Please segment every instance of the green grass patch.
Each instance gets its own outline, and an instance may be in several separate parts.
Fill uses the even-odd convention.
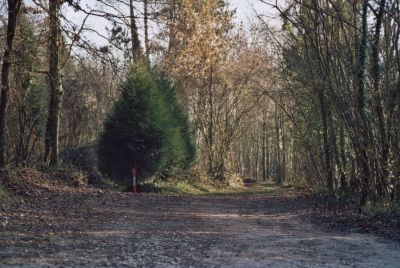
[[[257,183],[249,185],[245,185],[237,187],[222,187],[214,188],[211,192],[210,190],[210,194],[217,195],[228,195],[233,194],[242,195],[265,194],[277,194],[294,190],[294,188],[290,186],[282,186],[271,183],[257,182]]]
[[[143,189],[150,189],[150,192],[154,192],[169,195],[227,195],[236,194],[240,195],[263,194],[272,194],[280,192],[293,190],[294,188],[290,186],[280,186],[270,183],[262,183],[260,182],[252,184],[246,184],[231,186],[219,185],[209,181],[202,182],[195,180],[180,181],[172,179],[166,180],[151,179],[143,183],[142,184]]]
[[[202,183],[194,181],[186,180],[173,180],[175,179],[162,180],[153,178],[139,183],[140,185],[139,187],[145,192],[152,192],[169,195],[196,195],[210,192],[214,187],[209,183]]]

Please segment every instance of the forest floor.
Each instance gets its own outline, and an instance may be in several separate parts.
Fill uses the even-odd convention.
[[[16,202],[0,210],[0,267],[211,267],[399,267],[400,259],[400,242],[377,235],[353,232],[351,228],[340,232],[338,228],[328,230],[324,221],[314,217],[309,202],[305,202],[301,194],[273,186],[252,186],[244,193],[234,193],[195,195],[189,196],[121,193],[80,187],[60,187],[49,182],[44,188],[17,193]],[[255,193],[251,194],[253,188]]]

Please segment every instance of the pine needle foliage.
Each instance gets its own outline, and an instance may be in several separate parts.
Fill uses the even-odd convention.
[[[192,142],[190,129],[187,117],[178,103],[174,89],[171,83],[146,65],[137,65],[132,68],[125,81],[121,86],[121,94],[119,99],[116,103],[112,112],[105,121],[104,130],[99,140],[98,150],[100,170],[114,178],[123,179],[128,179],[130,174],[130,168],[135,162],[139,177],[146,177],[155,175],[164,176],[171,174],[171,171],[187,169],[195,158],[195,148]]]

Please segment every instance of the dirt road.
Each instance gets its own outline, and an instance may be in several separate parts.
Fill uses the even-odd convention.
[[[179,197],[151,195],[137,195],[117,193],[98,193],[73,193],[35,198],[34,202],[27,202],[0,214],[0,267],[18,266],[29,267],[212,267],[400,267],[400,244],[370,235],[329,233],[302,220],[303,207],[296,197],[275,196],[270,194],[244,195],[196,196]]]

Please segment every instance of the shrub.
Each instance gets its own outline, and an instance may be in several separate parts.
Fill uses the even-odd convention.
[[[103,178],[102,174],[98,171],[98,160],[97,149],[94,144],[86,144],[88,145],[81,146],[77,148],[65,149],[60,155],[63,162],[68,165],[76,167],[81,170],[85,171],[87,175],[88,183],[96,185],[103,183]]]

